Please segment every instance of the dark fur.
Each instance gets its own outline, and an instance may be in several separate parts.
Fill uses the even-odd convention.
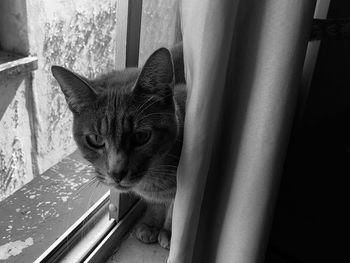
[[[100,181],[123,192],[131,192],[137,194],[148,202],[148,210],[144,219],[136,228],[136,236],[146,243],[158,241],[164,247],[169,247],[171,223],[172,205],[176,190],[176,171],[182,147],[183,125],[185,113],[186,90],[183,69],[182,45],[177,45],[172,51],[172,60],[169,51],[163,48],[158,50],[150,56],[142,69],[134,68],[111,72],[94,80],[88,80],[61,67],[56,66],[52,67],[53,74],[58,81],[65,96],[69,107],[73,113],[73,132],[75,140],[84,157],[94,165]],[[138,145],[145,133],[147,138],[151,138],[144,144]]]

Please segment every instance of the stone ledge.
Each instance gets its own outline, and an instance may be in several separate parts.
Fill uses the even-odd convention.
[[[14,76],[23,74],[36,70],[38,67],[38,58],[33,56],[23,57],[19,55],[7,52],[1,51],[0,52],[0,81],[6,80],[6,79]]]

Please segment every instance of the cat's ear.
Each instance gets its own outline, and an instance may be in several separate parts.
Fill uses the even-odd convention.
[[[157,95],[161,97],[172,95],[174,84],[174,68],[171,55],[168,49],[164,48],[161,48],[157,50],[148,58],[143,67],[134,88],[134,92],[141,94],[144,96],[151,95]]]
[[[96,93],[90,85],[83,79],[81,77],[65,68],[58,66],[52,66],[51,69],[53,75],[60,85],[61,89],[65,96],[67,102],[70,109],[73,113],[80,113],[81,108],[92,103],[97,97]]]

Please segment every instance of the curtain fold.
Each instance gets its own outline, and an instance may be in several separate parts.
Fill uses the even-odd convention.
[[[274,205],[274,198],[278,185],[278,178],[282,167],[290,129],[293,119],[297,95],[309,33],[316,1],[291,0],[184,0],[180,6],[183,36],[186,76],[189,92],[186,114],[184,144],[178,171],[178,189],[174,205],[172,236],[172,242],[168,262],[173,263],[206,262],[234,262],[241,263],[262,261],[271,213]]]

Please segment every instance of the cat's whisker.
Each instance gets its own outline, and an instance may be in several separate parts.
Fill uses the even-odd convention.
[[[165,184],[162,182],[157,182],[157,184],[155,184],[158,189],[164,192],[170,192],[169,189],[169,185]]]
[[[163,176],[167,175],[163,173],[159,174],[154,173],[152,174],[147,174],[146,176],[147,178],[151,178],[156,179],[163,180],[174,183],[176,182],[176,178],[171,176],[167,176],[165,180],[164,177],[158,177],[160,176],[158,175]]]
[[[175,171],[167,170],[153,170],[151,171],[150,171],[146,174],[153,174],[151,173],[155,174],[158,174],[171,175],[175,176]]]
[[[163,176],[162,178],[163,175],[160,176],[160,177],[155,174],[152,176],[149,175],[145,176],[149,179],[155,180],[159,180],[156,182],[161,182],[159,181],[163,180],[170,183],[176,183],[176,179],[175,178],[167,177],[165,180]]]
[[[153,96],[150,97],[140,106],[136,109],[136,113],[139,113],[141,111],[142,107],[143,107],[149,102],[153,99]]]
[[[150,170],[149,173],[154,173],[161,174],[163,173],[165,175],[171,175],[175,176],[176,175],[176,171],[172,170],[166,170],[162,169],[164,170]]]
[[[167,158],[169,155],[169,157],[173,157],[177,159],[181,158],[180,157],[176,155],[168,153],[167,155],[166,153]]]
[[[148,171],[157,170],[165,170],[176,171],[177,169],[177,167],[175,166],[159,166],[155,167],[152,167],[148,169]]]
[[[167,167],[162,167],[164,168],[158,167],[160,168],[151,168],[147,171],[152,172],[168,172],[175,173],[177,172],[177,168]]]
[[[88,205],[86,210],[88,210],[90,208],[91,204],[91,202],[92,198],[96,191],[97,187],[95,187],[93,188],[88,201]]]
[[[102,187],[102,183],[99,181],[97,181],[97,183],[96,187]]]
[[[88,210],[90,208],[93,195],[95,194],[97,187],[98,186],[94,187],[89,197],[87,204],[86,210]],[[98,182],[96,177],[92,178],[95,179],[91,184],[89,181],[90,186],[94,184],[95,182],[99,183]],[[87,223],[87,219],[86,217],[83,221],[83,225],[85,225]],[[83,231],[82,236],[83,236],[87,235],[86,234],[89,230],[90,229],[86,229],[86,232],[84,233]]]
[[[135,118],[135,119],[139,119],[137,118],[147,109],[154,104],[160,101],[165,99],[166,98],[170,96],[173,96],[173,94],[169,94],[163,97],[161,97],[155,100],[151,103],[150,103],[145,107],[141,110],[143,111],[138,112]]]
[[[150,173],[144,176],[147,178],[150,178],[163,180],[172,181],[176,181],[175,174],[160,172],[154,172]]]
[[[149,170],[148,173],[162,173],[171,174],[175,175],[176,170],[166,169],[160,169],[158,170],[154,169],[156,170]]]
[[[97,181],[97,178],[95,174],[90,180],[89,182],[84,184],[86,186],[90,186],[91,185]]]
[[[156,112],[158,113],[153,113],[145,115],[138,119],[136,119],[137,122],[141,122],[141,121],[150,117],[151,116],[155,115],[168,116],[172,116],[175,114],[171,113],[161,112]]]
[[[146,115],[145,115],[141,118],[146,118],[150,116],[157,115],[167,115],[172,116],[175,114],[168,112],[153,112],[155,113],[150,113]]]
[[[170,170],[176,170],[177,168],[177,166],[154,166],[156,167],[152,167],[148,169],[148,171],[153,170],[163,169]]]
[[[96,176],[95,178],[94,176],[88,183],[82,184],[82,185],[78,187],[77,192],[76,191],[75,195],[78,195],[83,191],[94,184],[97,180]]]
[[[143,176],[148,172],[146,171],[141,171],[137,173],[132,176],[137,177],[142,175]]]
[[[163,164],[155,166],[158,167],[172,167],[176,169],[177,169],[177,166],[168,164]]]

